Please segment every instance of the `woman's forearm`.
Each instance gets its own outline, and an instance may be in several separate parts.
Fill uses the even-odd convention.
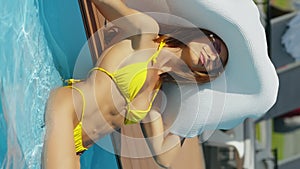
[[[150,149],[156,162],[160,165],[164,167],[169,167],[171,164],[173,160],[178,154],[178,152],[181,148],[180,137],[171,133],[170,133],[166,135],[164,133],[164,129],[162,119],[159,113],[157,112],[151,111],[148,116],[146,120],[149,122],[141,124],[142,130],[147,142]]]
[[[128,7],[120,0],[92,0],[92,1],[96,6],[99,11],[107,20],[112,21],[120,18],[126,16],[139,12]]]
[[[172,134],[165,136],[161,146],[160,151],[155,152],[156,154],[154,157],[157,163],[161,165],[162,166],[167,168],[171,166],[171,164],[176,156],[177,156],[179,151],[181,148],[180,140],[178,136]]]
[[[159,29],[157,22],[151,17],[147,15],[129,7],[120,0],[92,0],[92,1],[96,6],[99,11],[107,20],[111,22],[116,26],[120,28],[126,32],[135,35],[145,33],[158,33]]]

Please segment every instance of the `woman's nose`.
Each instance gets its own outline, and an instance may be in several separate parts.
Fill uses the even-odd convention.
[[[206,46],[208,47],[203,47],[204,50],[211,61],[215,61],[218,57],[218,55],[214,48],[210,46]]]

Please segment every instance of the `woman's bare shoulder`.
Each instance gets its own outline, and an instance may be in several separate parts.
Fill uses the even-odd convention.
[[[116,43],[105,50],[103,52],[98,60],[96,65],[100,67],[102,67],[108,70],[110,70],[114,68],[121,63],[119,62],[121,61],[125,58],[123,57],[130,55],[133,51],[131,48],[131,44],[130,40],[126,39]]]
[[[108,49],[108,50],[121,49],[125,49],[129,51],[132,51],[141,49],[157,47],[156,41],[155,43],[154,40],[159,35],[156,33],[147,33],[145,34],[138,34],[127,37],[124,39],[116,43],[109,48]]]

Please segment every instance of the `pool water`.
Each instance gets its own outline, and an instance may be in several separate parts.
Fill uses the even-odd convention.
[[[69,2],[71,1],[47,0],[40,1],[34,0],[18,0],[10,1],[0,0],[0,73],[0,169],[36,169],[40,168],[41,160],[41,155],[45,131],[44,124],[44,113],[46,101],[51,90],[52,89],[62,85],[62,80],[73,76],[73,71],[76,60],[81,48],[86,42],[84,30],[77,1]],[[82,168],[112,168],[117,168],[115,156],[98,147],[92,147],[82,158]],[[111,141],[107,139],[108,144]]]

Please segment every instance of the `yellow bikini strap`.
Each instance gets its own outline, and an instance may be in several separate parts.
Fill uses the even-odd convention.
[[[81,81],[82,80],[76,79],[71,79],[73,78],[64,80],[62,81],[65,83],[69,86],[71,86],[71,85]]]
[[[82,112],[80,121],[82,121],[84,115],[86,104],[84,95],[82,91],[78,88],[74,86],[70,85],[69,86],[65,86],[65,87],[74,89],[78,91],[82,97],[83,101]]]
[[[161,51],[165,45],[166,44],[163,40],[162,42],[160,42],[158,49],[148,60],[148,62],[153,61],[155,63],[156,63],[156,59]]]
[[[152,105],[157,95],[161,88],[162,84],[160,81],[159,85],[155,90],[155,92],[150,103],[151,108],[152,106]],[[149,109],[149,111],[150,111],[150,110]]]
[[[159,85],[155,91],[154,95],[152,97],[148,107],[146,110],[137,110],[140,112],[149,112],[151,109],[154,101],[157,95],[161,88],[161,83],[159,83]],[[132,111],[131,107],[130,109],[130,104],[127,104],[127,109],[128,111]],[[136,111],[135,109],[134,111]]]
[[[101,71],[105,73],[112,78],[114,78],[114,77],[113,73],[111,73],[108,71],[100,67],[96,67],[92,68],[89,72],[90,73],[95,70]]]

